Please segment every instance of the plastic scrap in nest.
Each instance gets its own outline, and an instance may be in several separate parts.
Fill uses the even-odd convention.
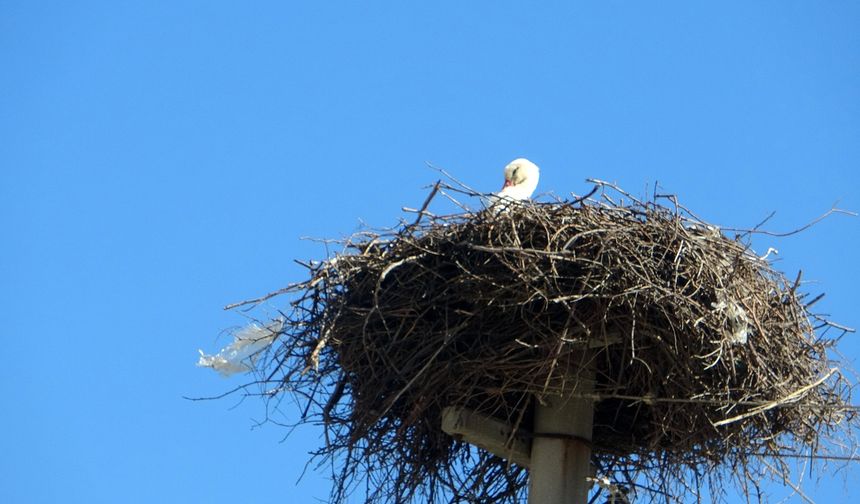
[[[719,302],[711,304],[715,311],[719,313],[725,313],[731,333],[730,341],[735,344],[746,344],[750,333],[750,322],[745,309],[738,303],[729,299],[727,300],[724,295],[718,292],[717,295]]]
[[[201,367],[209,367],[217,371],[223,376],[231,376],[238,373],[253,371],[258,357],[263,352],[272,344],[283,329],[284,319],[278,318],[263,326],[253,322],[235,333],[233,342],[214,355],[208,355],[199,349],[200,356],[197,365]]]
[[[630,489],[624,485],[613,483],[607,476],[603,476],[599,477],[590,477],[586,479],[598,487],[608,495],[603,504],[630,504],[630,499],[628,496]]]

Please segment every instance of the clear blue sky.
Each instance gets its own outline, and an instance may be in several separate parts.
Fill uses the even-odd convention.
[[[326,251],[300,236],[337,237],[356,231],[361,220],[377,227],[395,223],[402,206],[419,206],[437,174],[424,167],[425,160],[443,167],[471,185],[491,192],[501,186],[501,168],[513,158],[526,155],[542,167],[541,191],[585,193],[587,176],[613,180],[639,195],[656,181],[709,221],[728,226],[750,227],[775,210],[769,229],[786,231],[811,220],[834,204],[860,211],[860,2],[722,1],[705,8],[702,2],[301,2],[37,2],[0,0],[0,291],[3,411],[0,421],[0,501],[9,503],[308,502],[328,497],[325,471],[303,473],[307,450],[320,442],[317,429],[301,429],[282,443],[286,430],[272,425],[251,429],[264,412],[260,400],[190,403],[181,396],[217,394],[240,382],[194,366],[198,348],[214,351],[230,340],[221,331],[245,322],[241,316],[220,311],[224,304],[262,294],[303,277],[292,259],[320,258]],[[796,237],[757,240],[756,248],[778,247],[781,267],[791,275],[802,267],[813,291],[828,292],[819,307],[838,321],[858,328],[860,220],[837,216]],[[840,502],[860,489],[857,463],[806,488],[820,502]],[[856,367],[858,336],[848,336],[839,348]],[[295,419],[296,406],[282,408]]]

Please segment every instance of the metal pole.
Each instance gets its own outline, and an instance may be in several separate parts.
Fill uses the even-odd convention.
[[[583,504],[587,502],[590,485],[586,478],[591,475],[590,461],[593,414],[593,400],[566,396],[550,396],[544,405],[537,403],[534,419],[534,437],[532,442],[528,504]],[[587,365],[576,373],[575,388],[570,394],[591,394],[594,388],[594,368]]]

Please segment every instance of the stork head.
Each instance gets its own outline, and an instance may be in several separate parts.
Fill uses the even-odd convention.
[[[539,169],[535,164],[524,158],[519,158],[514,160],[505,167],[504,172],[505,181],[499,196],[502,196],[517,200],[522,200],[529,199],[538,185],[539,175]]]

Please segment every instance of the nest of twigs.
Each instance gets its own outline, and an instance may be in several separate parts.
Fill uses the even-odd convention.
[[[597,472],[660,501],[683,500],[685,493],[697,493],[713,478],[730,477],[755,499],[762,461],[780,478],[790,465],[782,456],[815,453],[833,436],[839,438],[850,415],[848,387],[825,353],[835,339],[821,334],[833,325],[811,314],[799,277],[788,279],[750,249],[747,234],[732,238],[689,213],[671,197],[642,202],[604,184],[598,197],[565,202],[512,204],[505,208],[435,217],[422,209],[417,220],[382,232],[363,232],[344,241],[344,250],[325,261],[308,265],[311,278],[287,289],[293,296],[282,334],[259,367],[273,396],[292,391],[305,402],[303,422],[323,422],[327,440],[316,455],[332,460],[336,469],[332,500],[338,502],[358,485],[366,486],[367,501],[519,502],[525,493],[527,469],[458,441],[440,430],[442,408],[459,405],[508,422],[523,434],[530,432],[534,400],[571,391],[581,366],[595,369],[593,459]],[[722,486],[709,491],[719,501]]]

